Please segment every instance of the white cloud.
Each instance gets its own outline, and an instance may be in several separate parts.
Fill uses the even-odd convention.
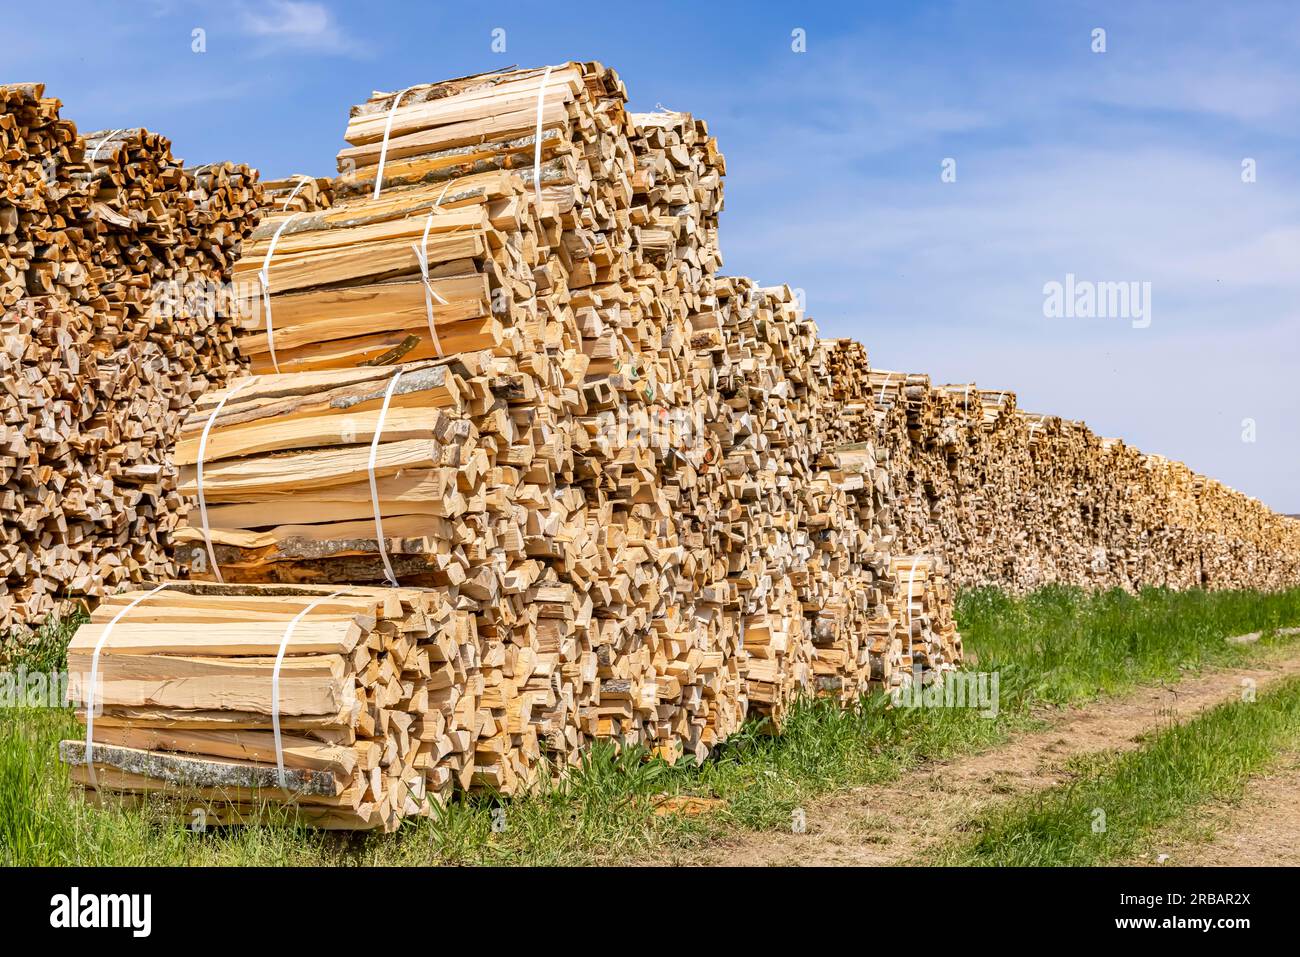
[[[1114,29],[1112,54],[989,60],[979,45],[937,58],[915,48],[890,49],[889,38],[846,38],[809,72],[797,58],[775,61],[759,83],[730,93],[717,130],[725,152],[746,155],[729,170],[722,239],[728,270],[801,286],[824,333],[861,339],[879,367],[930,372],[936,381],[969,381],[1019,392],[1024,407],[1088,420],[1097,431],[1179,459],[1287,512],[1300,512],[1300,395],[1292,384],[1300,353],[1300,178],[1290,160],[1300,93],[1300,60],[1281,55],[1290,40],[1261,30],[1229,39],[1203,36],[1203,26],[1164,45],[1151,30]],[[1049,321],[1042,315],[1042,283],[1069,273],[1097,281],[1152,281],[1153,326],[1139,331],[1124,322]],[[1261,423],[1258,444],[1242,443],[1239,423],[1248,416]],[[958,158],[958,183],[940,183],[940,159]],[[1241,182],[1243,156],[1259,158],[1259,182]]]
[[[309,51],[334,53],[355,52],[343,36],[332,11],[322,4],[308,0],[268,0],[255,8],[247,5],[240,10],[241,26],[244,32],[263,41],[269,48],[288,48]]]

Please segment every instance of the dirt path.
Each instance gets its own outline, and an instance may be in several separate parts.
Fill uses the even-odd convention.
[[[1138,864],[1176,866],[1300,866],[1300,753],[1290,752],[1269,773],[1251,779],[1239,801],[1211,805],[1198,814],[1184,835],[1157,845],[1153,852],[1131,863]]]
[[[1142,689],[1125,696],[1097,701],[1083,707],[1048,711],[1040,715],[1051,723],[1045,730],[1017,735],[992,751],[933,764],[886,786],[870,786],[836,794],[806,808],[806,833],[753,832],[674,860],[675,863],[733,865],[883,865],[903,863],[953,838],[973,815],[1000,802],[1063,783],[1068,776],[1063,768],[1069,758],[1107,750],[1136,748],[1144,734],[1173,721],[1184,721],[1198,712],[1241,695],[1244,679],[1255,680],[1258,691],[1285,677],[1300,675],[1299,645],[1246,668],[1209,672],[1163,687]],[[1296,819],[1300,797],[1300,769],[1293,776],[1269,789],[1259,781],[1258,838],[1245,838],[1253,846],[1268,840],[1269,807],[1285,802]],[[1290,853],[1295,855],[1300,840],[1290,841]]]

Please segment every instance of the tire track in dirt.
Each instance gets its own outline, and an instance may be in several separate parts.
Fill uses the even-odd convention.
[[[964,825],[981,811],[1016,798],[1062,784],[1070,778],[1065,766],[1071,758],[1100,752],[1130,750],[1139,746],[1144,735],[1241,695],[1245,679],[1254,680],[1259,691],[1283,679],[1300,675],[1300,644],[1240,668],[1213,670],[1166,685],[1142,688],[1122,696],[1100,699],[1082,706],[1038,711],[1037,716],[1051,723],[1046,729],[1018,734],[993,750],[932,763],[907,774],[892,784],[861,787],[831,795],[806,807],[806,833],[746,832],[701,849],[668,855],[673,864],[761,866],[864,866],[904,864],[959,836]],[[1300,797],[1300,790],[1288,795],[1293,815]],[[1281,799],[1261,793],[1260,801]]]

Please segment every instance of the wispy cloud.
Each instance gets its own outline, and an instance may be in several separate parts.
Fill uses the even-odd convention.
[[[314,52],[356,55],[362,53],[361,47],[344,36],[332,11],[323,4],[309,0],[268,0],[255,6],[245,5],[240,8],[239,26],[247,34],[260,40],[264,53],[286,49]]]
[[[1287,511],[1297,510],[1299,402],[1287,371],[1297,360],[1300,280],[1300,178],[1292,161],[1300,110],[1300,54],[1294,16],[1281,8],[1271,30],[1259,16],[1243,24],[1225,16],[1192,18],[1179,31],[1161,31],[1149,17],[1107,17],[1112,49],[1103,56],[1088,51],[1088,21],[1036,23],[1033,46],[983,29],[916,42],[914,31],[869,30],[823,42],[813,60],[778,56],[755,82],[729,90],[728,112],[740,122],[720,133],[730,163],[722,240],[728,270],[801,286],[823,331],[860,338],[880,365],[1018,390],[1026,407],[1082,418],[1145,449],[1178,457]],[[1150,281],[1154,303],[1152,328],[1138,331],[1125,322],[1049,321],[1043,314],[1043,284],[1069,274],[1096,281]],[[1239,423],[1248,415],[1262,423],[1259,444],[1242,444]],[[958,180],[943,184],[939,174],[944,157],[956,157]],[[1258,160],[1258,182],[1242,181],[1244,157]]]

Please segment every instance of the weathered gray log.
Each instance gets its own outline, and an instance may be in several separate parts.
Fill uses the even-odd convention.
[[[250,789],[267,788],[280,789],[277,768],[199,759],[191,756],[146,751],[109,745],[95,744],[93,755],[95,765],[112,767],[128,773],[161,780],[178,787],[242,788]],[[329,771],[285,768],[285,778],[287,790],[302,795],[334,797],[340,792],[335,776]],[[60,744],[60,757],[64,764],[75,766],[86,766],[86,742],[82,740],[62,740]]]

